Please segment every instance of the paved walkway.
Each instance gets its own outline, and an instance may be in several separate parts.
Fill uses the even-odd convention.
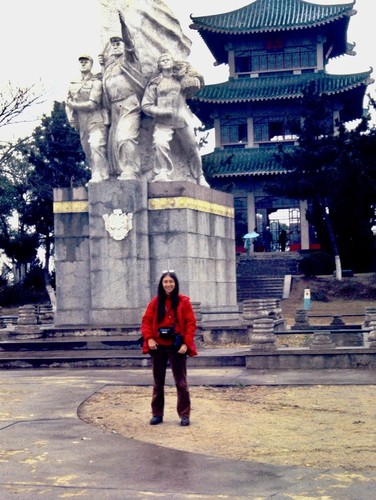
[[[0,371],[0,499],[42,499],[77,498],[122,500],[159,498],[182,499],[316,499],[375,499],[376,475],[373,471],[359,473],[340,470],[323,470],[300,467],[287,467],[224,459],[173,450],[143,443],[93,427],[81,421],[77,416],[78,406],[95,392],[108,385],[151,385],[151,369],[91,369],[79,370],[52,369],[38,370]],[[242,368],[199,369],[191,368],[189,372],[190,385],[245,385],[376,384],[376,371],[344,370],[277,372],[255,372]],[[225,431],[218,422],[219,433]],[[192,428],[187,428],[188,439]],[[167,382],[172,383],[170,374]]]

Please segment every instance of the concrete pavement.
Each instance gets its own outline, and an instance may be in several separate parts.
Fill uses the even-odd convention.
[[[93,427],[81,421],[77,415],[78,406],[94,393],[108,385],[152,385],[150,369],[66,369],[0,371],[0,499],[37,499],[82,498],[111,500],[160,498],[183,499],[292,499],[375,499],[376,473],[372,471],[323,470],[306,467],[286,467],[224,459],[173,450],[143,443]],[[189,368],[189,385],[314,385],[319,384],[376,385],[376,371],[349,370],[256,372],[242,368]],[[168,383],[173,383],[169,372]],[[145,414],[145,426],[149,417]]]

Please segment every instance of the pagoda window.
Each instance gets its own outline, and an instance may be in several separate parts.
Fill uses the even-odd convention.
[[[276,48],[252,50],[241,50],[235,52],[235,72],[238,74],[245,74],[265,72],[280,70],[288,70],[307,68],[313,68],[317,67],[317,50],[314,44],[307,45],[281,48]]]
[[[235,72],[238,73],[249,73],[252,71],[250,54],[249,53],[247,54],[243,54],[236,56],[235,57]]]
[[[228,119],[221,120],[221,145],[235,145],[238,147],[245,147],[248,142],[248,131],[247,120],[244,118],[232,118]]]
[[[254,141],[260,143],[270,142],[285,141],[293,141],[293,142],[297,140],[297,136],[292,133],[290,126],[286,118],[281,116],[282,117],[266,117],[257,119],[256,117],[254,120]]]

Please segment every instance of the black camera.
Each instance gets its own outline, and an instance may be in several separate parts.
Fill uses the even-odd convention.
[[[174,327],[162,327],[158,329],[158,335],[160,338],[167,339],[172,339],[176,336]]]

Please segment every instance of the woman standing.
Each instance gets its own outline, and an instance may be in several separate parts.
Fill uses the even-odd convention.
[[[196,326],[196,320],[189,297],[179,294],[179,283],[176,275],[173,270],[163,272],[158,285],[158,295],[153,298],[147,307],[142,319],[141,329],[143,338],[143,354],[150,353],[151,357],[154,383],[151,407],[153,416],[150,421],[150,425],[156,425],[163,422],[164,406],[164,389],[167,364],[170,363],[177,391],[177,412],[180,418],[182,426],[188,426],[191,407],[189,390],[187,382],[187,371],[186,366],[187,356],[194,356],[198,354],[194,341]]]

